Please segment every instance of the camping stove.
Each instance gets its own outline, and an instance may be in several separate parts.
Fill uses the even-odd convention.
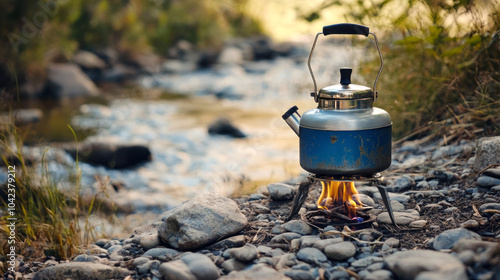
[[[352,197],[357,194],[353,181],[364,180],[377,181],[381,178],[378,173],[388,168],[391,163],[391,148],[392,122],[390,116],[385,110],[372,106],[378,95],[376,88],[377,82],[383,67],[383,61],[377,38],[366,26],[343,23],[323,27],[323,32],[317,33],[309,55],[308,66],[314,85],[314,91],[310,94],[318,104],[317,108],[309,110],[301,116],[296,106],[292,107],[282,117],[300,138],[300,164],[303,169],[311,173],[308,181],[302,184],[296,197],[290,218],[297,213],[300,206],[305,200],[310,186],[318,182],[322,185],[322,194],[318,200],[318,206],[320,210],[333,212],[334,208],[340,206],[344,208],[350,219],[358,217],[350,217],[361,204]],[[311,65],[311,58],[320,34],[326,35],[335,34],[362,35],[373,35],[380,59],[381,65],[372,88],[351,83],[352,68],[340,68],[341,79],[339,84],[322,88],[318,91],[316,82]],[[377,183],[380,192],[394,224],[394,221],[386,189]]]

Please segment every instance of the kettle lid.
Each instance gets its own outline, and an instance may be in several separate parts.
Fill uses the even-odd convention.
[[[320,99],[348,100],[362,99],[369,98],[373,98],[374,94],[372,88],[367,87],[361,85],[351,84],[351,78],[352,68],[343,67],[340,69],[341,79],[340,84],[328,86],[323,88],[319,90],[318,97]]]

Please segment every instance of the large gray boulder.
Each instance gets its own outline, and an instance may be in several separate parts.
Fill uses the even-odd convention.
[[[219,195],[211,194],[203,194],[183,203],[175,209],[172,212],[163,222],[160,226],[158,233],[161,240],[176,249],[183,250],[193,250],[212,243],[225,237],[233,235],[245,228],[248,222],[245,216],[242,214],[237,205],[233,200]]]
[[[500,164],[500,135],[495,137],[488,137],[480,138],[477,143],[477,150],[473,167],[476,172],[478,172],[492,164]]]
[[[129,271],[125,269],[117,267],[113,267],[99,263],[81,262],[71,262],[69,263],[65,263],[45,268],[36,273],[33,280],[46,280],[61,279],[84,280],[99,280],[120,279],[124,279],[127,275],[131,275]]]
[[[95,85],[82,71],[79,67],[73,64],[60,63],[49,65],[47,69],[47,95],[58,97],[73,97],[94,95],[98,94],[98,89]]]
[[[467,279],[465,267],[460,260],[450,254],[428,250],[410,250],[397,252],[385,258],[385,266],[396,275],[396,279],[407,280],[421,280],[425,279],[446,280],[463,280]]]

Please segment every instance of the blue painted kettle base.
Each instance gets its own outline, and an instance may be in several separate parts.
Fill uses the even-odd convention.
[[[300,127],[300,164],[303,169],[314,174],[326,176],[341,175],[371,175],[384,170],[390,166],[391,162],[391,143],[392,125],[375,129],[348,131],[340,131],[318,130]]]

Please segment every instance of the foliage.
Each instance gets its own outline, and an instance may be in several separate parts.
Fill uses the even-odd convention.
[[[379,84],[380,98],[377,105],[389,111],[394,120],[394,132],[396,139],[413,130],[426,125],[431,121],[436,121],[452,117],[453,122],[460,122],[459,116],[464,114],[476,115],[477,124],[485,134],[499,134],[500,126],[491,121],[485,121],[484,117],[489,115],[498,118],[500,87],[500,40],[500,9],[498,0],[490,1],[458,0],[449,1],[439,0],[392,0],[366,1],[340,1],[348,9],[347,20],[366,25],[382,36],[382,47],[385,65]],[[378,66],[377,60],[361,71],[366,75],[372,75]],[[335,4],[339,1],[325,1]]]
[[[10,250],[10,246],[14,246],[17,254],[21,254],[25,257],[25,261],[45,256],[53,256],[59,259],[69,258],[79,252],[82,244],[87,244],[97,237],[93,226],[90,222],[90,215],[100,210],[100,201],[97,197],[108,196],[106,190],[102,190],[90,198],[80,196],[80,185],[79,181],[80,173],[77,160],[76,166],[75,185],[74,193],[69,193],[59,190],[56,183],[52,180],[48,172],[45,157],[48,149],[46,149],[38,166],[23,153],[23,144],[17,128],[11,124],[4,124],[0,129],[0,153],[1,157],[0,167],[5,169],[9,166],[15,166],[15,180],[12,176],[4,185],[0,186],[0,205],[3,209],[7,209],[9,203],[14,203],[15,231],[15,244],[8,243],[8,237],[10,233],[9,226],[11,214],[7,213],[0,218],[0,254],[5,257]],[[11,202],[7,196],[9,187],[13,188],[15,197]]]
[[[243,36],[259,33],[261,29],[257,21],[245,13],[246,0],[114,0],[42,0],[38,1],[18,0],[4,0],[0,12],[0,37],[4,39],[0,43],[0,57],[6,59],[0,65],[0,78],[6,73],[20,73],[19,81],[43,79],[43,68],[48,60],[65,61],[78,49],[97,50],[110,47],[118,50],[122,53],[126,52],[139,53],[153,50],[162,55],[166,53],[168,47],[180,40],[185,40],[203,47],[217,47],[229,36]],[[12,85],[14,81],[11,74],[11,80],[5,83]]]

